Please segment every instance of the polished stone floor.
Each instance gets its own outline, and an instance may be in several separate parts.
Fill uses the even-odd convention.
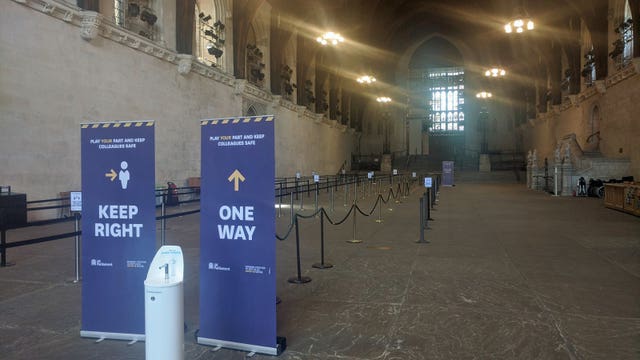
[[[418,199],[423,190],[415,186],[409,196],[383,205],[381,215],[383,222],[377,224],[378,210],[369,217],[357,216],[356,238],[364,242],[355,245],[346,241],[355,238],[351,219],[338,227],[325,223],[326,261],[335,267],[319,270],[310,266],[319,261],[319,218],[300,219],[302,273],[313,281],[299,286],[286,281],[296,274],[294,235],[277,243],[278,295],[282,301],[277,307],[278,334],[287,338],[288,348],[279,358],[290,359],[640,359],[640,218],[604,208],[601,199],[552,197],[509,180],[509,176],[463,174],[455,187],[442,188],[426,237],[429,244],[416,244],[419,237]],[[144,344],[110,340],[99,343],[80,337],[80,285],[68,281],[74,277],[73,238],[8,250],[8,261],[14,265],[0,269],[0,359],[144,359]],[[181,245],[186,255],[185,318],[188,327],[185,337],[186,359],[244,359],[247,353],[223,349],[216,352],[193,341],[198,325],[198,300],[199,214],[168,220],[167,243]],[[9,242],[58,232],[71,231],[72,223],[10,232]],[[336,192],[331,217],[339,221],[346,212],[343,189]],[[370,210],[377,196],[368,192],[359,193],[358,205],[365,211]],[[284,209],[277,221],[278,234],[283,235],[289,227],[289,209]],[[314,209],[313,196],[304,199],[304,211],[295,203],[296,210],[308,214]],[[321,192],[321,205],[330,210],[330,193]],[[189,210],[197,205],[188,205],[171,211]],[[270,357],[255,355],[256,360]]]

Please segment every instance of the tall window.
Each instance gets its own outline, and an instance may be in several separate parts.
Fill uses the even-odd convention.
[[[614,48],[609,55],[614,61],[618,69],[625,67],[632,61],[633,55],[633,23],[631,11],[628,0],[625,3],[624,13],[620,22],[616,24],[615,31],[618,37],[613,44]]]
[[[154,7],[153,0],[114,0],[114,19],[116,24],[151,40],[157,41],[161,40],[156,22],[158,21],[158,16]]]
[[[453,135],[462,133],[464,130],[464,69],[456,67],[454,68],[439,68],[429,69],[428,78],[428,86],[429,124],[429,131],[435,135]]]
[[[207,2],[208,8],[197,3],[195,8],[196,14],[196,55],[199,61],[210,66],[220,68],[224,67],[222,63],[225,46],[225,38],[226,36],[225,25],[218,16],[219,13],[215,7],[211,7]]]

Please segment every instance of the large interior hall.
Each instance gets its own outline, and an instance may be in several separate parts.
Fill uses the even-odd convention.
[[[0,2],[0,249],[0,357],[8,359],[142,359],[150,357],[143,341],[82,336],[87,265],[86,244],[77,225],[89,215],[70,212],[72,193],[88,188],[83,131],[92,124],[148,124],[153,127],[153,170],[146,175],[155,186],[156,208],[148,212],[155,227],[154,245],[180,245],[184,257],[184,359],[273,359],[259,349],[199,344],[202,310],[218,300],[202,297],[203,232],[212,186],[206,175],[203,124],[272,120],[274,192],[273,209],[276,296],[273,302],[278,337],[286,338],[286,347],[278,357],[285,359],[397,360],[402,359],[640,359],[640,4],[638,0],[4,0]],[[104,177],[126,189],[128,163],[122,160],[120,173],[106,167]],[[269,158],[259,154],[243,162],[270,167]],[[233,192],[248,184],[239,172]],[[131,218],[139,208],[118,211]],[[151,258],[126,265],[145,267]],[[253,220],[252,209],[242,215]]]

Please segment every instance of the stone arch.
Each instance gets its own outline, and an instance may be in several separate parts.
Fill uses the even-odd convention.
[[[243,106],[243,116],[251,116],[266,115],[266,106],[263,104],[248,101],[244,101]]]

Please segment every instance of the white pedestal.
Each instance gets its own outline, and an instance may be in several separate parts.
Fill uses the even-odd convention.
[[[183,259],[182,252],[179,246],[164,246],[159,249],[150,266],[147,278],[144,283],[145,291],[145,352],[147,360],[163,359],[184,360],[184,308]]]

